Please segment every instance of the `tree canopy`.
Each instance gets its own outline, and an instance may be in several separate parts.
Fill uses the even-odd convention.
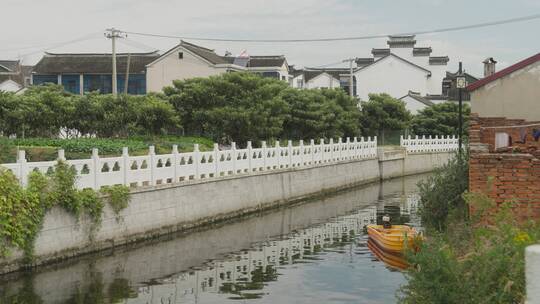
[[[358,118],[360,114],[355,99],[351,98],[341,89],[323,89],[301,90],[290,88],[287,83],[277,79],[265,78],[253,73],[228,73],[224,75],[175,81],[173,86],[164,89],[165,95],[178,112],[186,133],[208,136],[219,142],[245,142],[249,140],[259,140],[284,138],[291,139],[307,139],[323,137],[354,136],[359,135]]]
[[[365,134],[373,136],[380,135],[386,130],[403,130],[408,128],[412,117],[411,113],[407,110],[403,101],[394,98],[387,94],[384,93],[380,94],[369,94],[369,101],[361,103],[362,109],[361,125]]]
[[[443,102],[445,103],[436,104],[419,111],[419,112],[413,119],[411,125],[413,131],[415,135],[447,135],[458,134],[459,105],[454,102]],[[471,110],[469,105],[465,104],[463,106],[463,121],[464,125],[463,129],[465,134],[467,133],[469,118]]]

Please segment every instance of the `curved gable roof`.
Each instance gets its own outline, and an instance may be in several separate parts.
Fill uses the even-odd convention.
[[[388,54],[389,55],[384,56],[370,64],[366,65],[355,70],[354,73],[363,70],[367,68],[378,64],[383,61],[387,60],[389,58],[393,57],[411,66],[424,72],[428,74],[428,76],[431,76],[431,71],[418,65],[392,53]]]

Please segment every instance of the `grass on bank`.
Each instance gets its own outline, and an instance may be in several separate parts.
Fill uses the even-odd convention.
[[[85,159],[90,157],[93,148],[97,148],[101,156],[116,156],[121,155],[123,147],[128,147],[130,155],[143,155],[147,153],[149,145],[154,145],[157,154],[162,154],[171,153],[173,144],[177,144],[180,152],[188,152],[193,150],[194,144],[199,144],[201,151],[204,151],[213,149],[213,141],[209,139],[201,137],[164,136],[154,137],[144,137],[143,136],[126,139],[87,138],[71,139],[59,139],[37,138],[15,139],[0,138],[0,163],[10,163],[16,161],[17,150],[25,150],[28,161],[49,161],[57,159],[57,149],[65,149],[65,154],[67,159]]]

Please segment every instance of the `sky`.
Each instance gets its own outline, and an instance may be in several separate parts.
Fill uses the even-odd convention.
[[[22,59],[25,64],[35,64],[46,51],[59,53],[70,52],[111,52],[111,42],[102,35],[105,29],[112,27],[127,31],[182,36],[247,39],[297,39],[371,35],[410,32],[457,26],[512,18],[540,13],[540,0],[453,0],[410,0],[404,1],[392,0],[226,0],[199,0],[193,1],[173,0],[1,0],[1,11],[0,59]],[[465,70],[477,76],[482,76],[483,67],[481,61],[487,57],[493,57],[498,61],[497,70],[540,52],[540,19],[517,23],[469,30],[416,36],[417,46],[432,46],[432,56],[450,56],[448,70],[456,72],[459,60],[463,62]],[[229,51],[235,56],[245,49],[249,55],[285,55],[289,64],[293,64],[297,67],[344,66],[337,63],[346,58],[371,56],[371,49],[386,47],[386,38],[354,41],[298,43],[294,44],[276,43],[212,42],[187,40],[213,49],[219,54]],[[118,52],[144,52],[152,50],[165,51],[179,43],[179,39],[153,38],[130,35],[124,39],[119,39]],[[67,41],[77,41],[64,45]]]

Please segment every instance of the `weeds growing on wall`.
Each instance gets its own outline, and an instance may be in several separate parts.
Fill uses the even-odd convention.
[[[10,248],[23,249],[27,262],[32,261],[34,242],[41,227],[46,211],[55,206],[60,206],[78,219],[84,213],[89,215],[93,223],[89,236],[91,240],[101,221],[105,200],[110,203],[113,210],[118,214],[129,203],[129,188],[122,186],[112,186],[103,191],[107,196],[101,197],[96,191],[89,189],[79,190],[75,187],[76,177],[75,169],[63,162],[59,161],[52,172],[45,174],[38,172],[32,172],[29,176],[28,185],[26,189],[20,186],[19,182],[10,171],[0,169],[0,257],[8,256]]]
[[[118,215],[120,211],[124,209],[128,206],[129,200],[129,188],[119,185],[115,185],[113,186],[108,186],[102,187],[101,192],[106,195],[106,199],[109,204],[115,213]]]

